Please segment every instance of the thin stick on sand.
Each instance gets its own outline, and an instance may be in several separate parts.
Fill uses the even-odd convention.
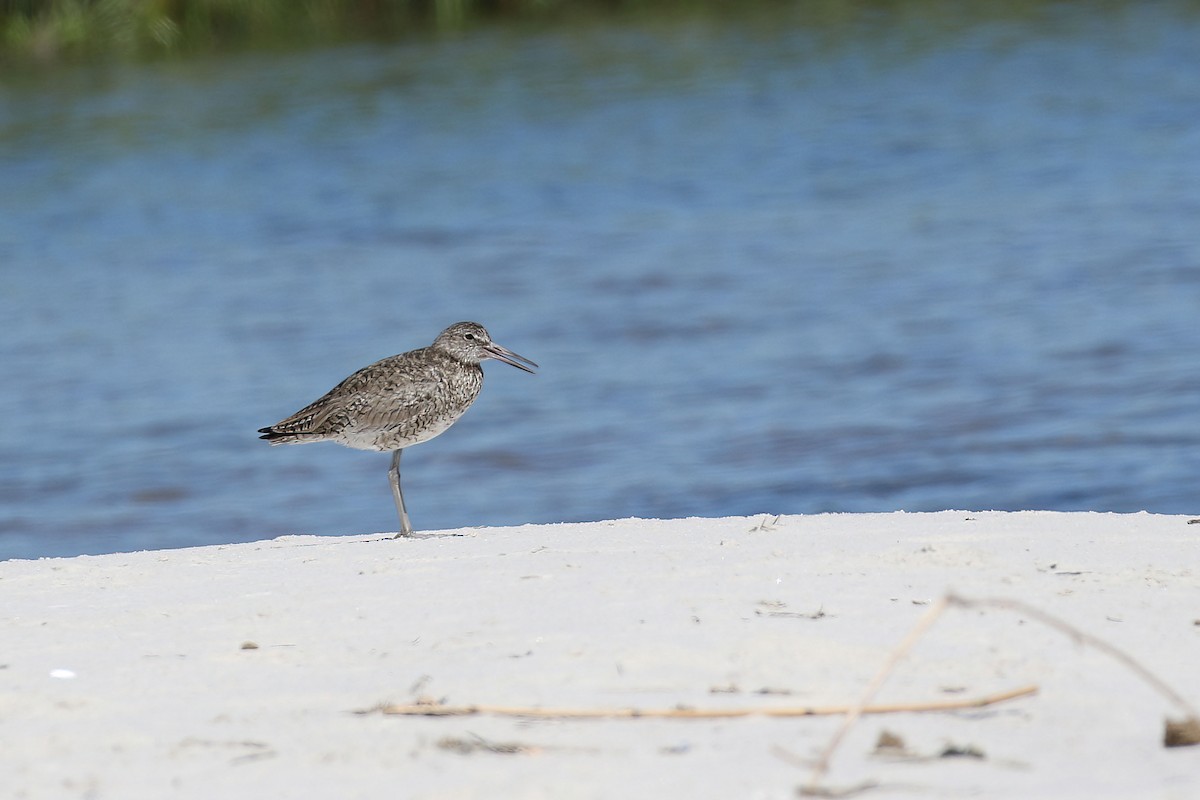
[[[432,716],[462,716],[485,715],[534,718],[577,719],[647,718],[696,719],[730,718],[751,716],[790,717],[843,715],[855,711],[859,714],[874,714],[908,712],[927,712],[978,708],[1037,693],[1037,687],[1030,685],[977,698],[882,705],[863,707],[855,705],[786,707],[753,707],[718,709],[702,709],[686,707],[662,708],[552,708],[529,706],[471,705],[452,706],[434,703],[388,704],[361,713],[377,711],[389,715]]]

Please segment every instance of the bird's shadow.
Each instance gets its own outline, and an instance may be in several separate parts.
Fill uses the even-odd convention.
[[[305,547],[378,543],[399,540],[419,540],[467,537],[471,534],[451,532],[427,533],[414,532],[406,537],[398,533],[390,534],[366,535],[370,538],[355,538],[331,536],[313,536],[318,540],[299,543],[293,542],[282,543],[275,539],[276,546],[297,547]],[[303,536],[303,534],[293,534],[287,536]]]
[[[426,533],[414,532],[407,535],[399,533],[384,536],[382,539],[372,539],[363,541],[386,541],[397,540],[430,539],[453,538],[469,536],[467,534],[454,532]]]

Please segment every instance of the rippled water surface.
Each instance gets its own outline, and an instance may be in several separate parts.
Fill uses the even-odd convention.
[[[1190,4],[1108,4],[963,20],[875,17],[860,24],[687,19],[540,31],[490,30],[442,40],[110,67],[65,68],[0,77],[0,558],[226,543],[292,533],[340,534],[396,529],[384,456],[323,445],[269,448],[253,432],[308,403],[362,364],[427,343],[449,322],[477,318],[504,344],[543,365],[535,378],[493,361],[479,402],[449,433],[405,455],[405,493],[417,528],[666,516],[953,508],[1197,512],[1200,457],[1200,16]]]

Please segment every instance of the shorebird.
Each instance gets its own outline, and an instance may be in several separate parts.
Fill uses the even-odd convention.
[[[355,449],[393,453],[388,475],[401,526],[399,537],[413,534],[401,491],[399,469],[403,449],[430,440],[448,429],[471,405],[481,390],[483,379],[482,360],[495,359],[533,374],[538,364],[493,342],[485,327],[475,322],[459,322],[442,331],[430,346],[382,359],[352,374],[319,399],[276,424],[258,430],[260,437],[273,445],[331,441]]]

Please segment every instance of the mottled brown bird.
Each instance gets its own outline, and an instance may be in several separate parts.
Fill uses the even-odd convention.
[[[389,477],[403,536],[411,535],[412,530],[400,487],[399,461],[404,448],[427,441],[445,431],[467,410],[479,394],[483,381],[482,360],[495,359],[533,374],[537,364],[493,342],[485,327],[475,322],[459,322],[445,329],[430,346],[386,358],[355,372],[315,402],[275,424],[258,430],[271,445],[332,441],[351,448],[381,452],[393,451]]]

